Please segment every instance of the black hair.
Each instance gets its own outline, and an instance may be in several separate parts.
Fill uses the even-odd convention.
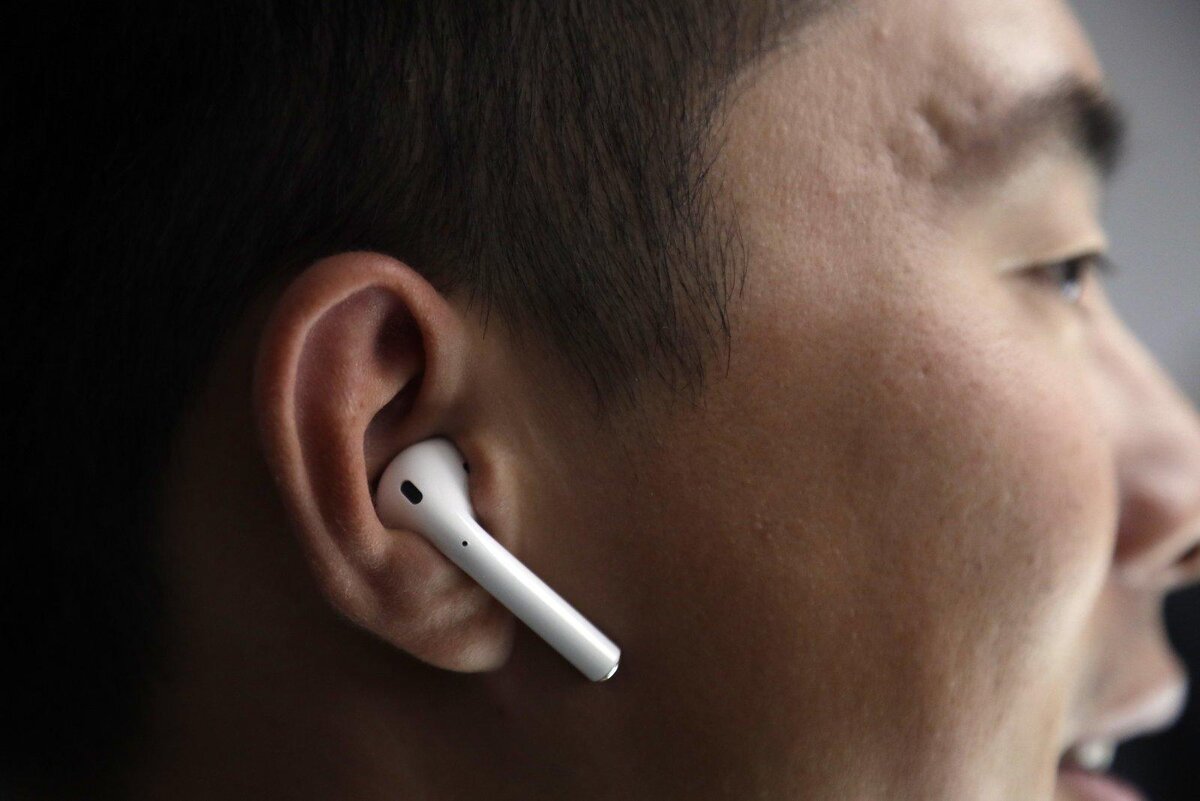
[[[10,197],[9,307],[9,465],[17,474],[5,533],[0,613],[9,679],[0,696],[0,771],[12,776],[101,776],[135,728],[160,629],[163,591],[155,570],[156,501],[173,434],[221,339],[257,292],[324,256],[351,250],[383,251],[410,264],[441,290],[466,289],[479,309],[525,336],[544,337],[600,408],[632,404],[656,386],[677,394],[695,391],[729,335],[727,313],[743,271],[734,221],[719,209],[710,169],[719,148],[713,129],[728,82],[805,3],[708,0],[351,1],[146,2],[44,7],[36,20],[9,20],[17,66],[3,78],[24,101],[8,115],[3,147],[4,184]]]

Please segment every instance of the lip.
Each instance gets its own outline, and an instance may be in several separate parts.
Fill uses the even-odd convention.
[[[1061,767],[1058,772],[1058,787],[1065,796],[1064,801],[1147,801],[1144,795],[1134,787],[1108,774],[1091,772],[1075,767]]]
[[[1090,730],[1075,737],[1074,742],[1090,739],[1100,739],[1118,742],[1164,730],[1175,724],[1183,713],[1188,693],[1187,680],[1181,676],[1135,699],[1125,706],[1112,709],[1100,715]]]

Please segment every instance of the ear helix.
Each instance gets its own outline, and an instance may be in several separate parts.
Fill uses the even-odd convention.
[[[386,527],[416,530],[593,682],[611,678],[619,664],[621,649],[487,533],[475,520],[468,495],[468,466],[450,440],[435,438],[412,445],[396,456],[382,475],[375,496],[377,512]]]

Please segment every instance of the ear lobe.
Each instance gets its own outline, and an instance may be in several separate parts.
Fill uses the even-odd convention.
[[[371,252],[335,256],[313,264],[286,288],[261,336],[255,379],[255,409],[266,458],[283,503],[322,593],[345,617],[432,666],[461,671],[491,670],[505,662],[512,645],[513,621],[510,614],[415,531],[387,530],[378,519],[370,493],[374,482],[392,456],[407,445],[438,433],[454,433],[453,420],[460,415],[469,342],[457,313],[419,274],[397,261]]]

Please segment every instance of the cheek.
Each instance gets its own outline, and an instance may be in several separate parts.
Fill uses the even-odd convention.
[[[887,287],[884,295],[759,316],[728,376],[711,394],[703,412],[673,433],[646,475],[662,477],[640,559],[662,604],[646,605],[638,629],[657,634],[644,647],[685,683],[651,702],[658,713],[707,724],[693,730],[693,753],[709,748],[712,763],[760,765],[762,784],[836,787],[845,796],[886,787],[955,793],[957,782],[978,782],[989,752],[1006,756],[1006,771],[1027,752],[1030,772],[1049,750],[1072,646],[1069,634],[1080,630],[1104,574],[1113,515],[1110,470],[1079,372],[1043,337],[1015,332],[1003,304],[986,305],[976,293],[944,285],[903,294],[903,287]]]
[[[1014,771],[1021,781],[1016,789],[1031,797],[1032,775],[1051,775],[1070,679],[1084,626],[1106,571],[1115,517],[1112,460],[1075,357],[1056,346],[1049,328],[1031,325],[1006,302],[989,304],[979,292],[958,294],[948,285],[930,291],[945,302],[924,307],[915,296],[908,307],[924,313],[889,320],[888,329],[909,332],[881,347],[864,342],[849,370],[873,413],[846,430],[845,470],[859,479],[857,536],[869,540],[861,555],[867,570],[854,578],[875,583],[872,600],[893,613],[876,644],[898,655],[894,698],[922,734],[914,738],[935,769],[954,767],[944,751],[958,752],[973,763],[967,783],[992,770],[998,776]],[[938,732],[954,732],[953,746],[938,742]]]
[[[1111,455],[1101,435],[1100,415],[1088,396],[1081,366],[1055,345],[1046,328],[1021,328],[1029,319],[1007,314],[1010,303],[991,303],[965,285],[948,284],[927,290],[936,303],[914,297],[896,299],[889,319],[872,318],[853,328],[862,335],[839,341],[841,381],[854,388],[856,413],[834,422],[841,447],[835,470],[854,491],[844,499],[858,509],[859,534],[870,539],[871,569],[894,567],[879,574],[892,589],[906,592],[919,606],[928,602],[944,620],[948,601],[961,602],[965,613],[983,609],[991,620],[1000,617],[1015,641],[1085,587],[1095,590],[1110,537],[1113,512]]]

